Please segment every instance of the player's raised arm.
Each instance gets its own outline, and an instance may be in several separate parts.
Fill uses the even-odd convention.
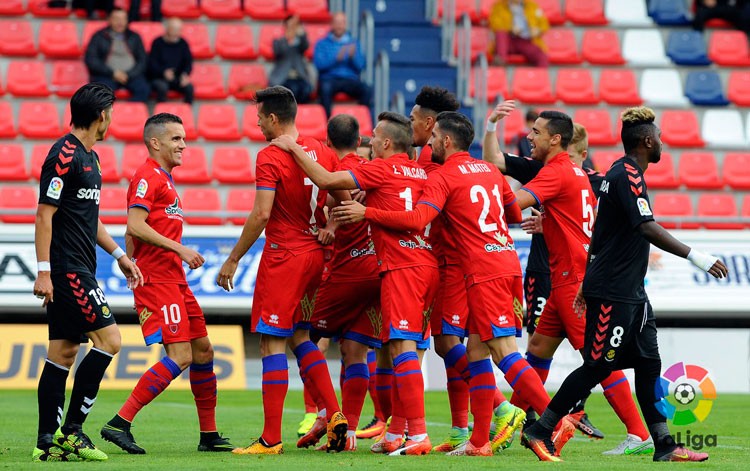
[[[485,132],[483,140],[483,146],[482,159],[495,165],[501,172],[505,173],[507,169],[504,156],[500,149],[496,132],[497,123],[501,120],[509,115],[515,108],[515,102],[512,100],[506,100],[495,107],[488,118],[487,126]]]
[[[415,231],[425,228],[439,213],[432,205],[418,203],[414,211],[388,211],[364,206],[355,201],[347,201],[332,210],[334,219],[342,223],[353,223],[361,221],[365,219],[372,222],[391,229]]]
[[[346,190],[357,189],[356,183],[350,172],[344,171],[330,172],[309,157],[302,147],[295,140],[292,136],[286,135],[281,135],[271,141],[271,145],[278,147],[283,150],[291,153],[294,157],[297,163],[314,183],[317,186],[322,189],[339,190]]]

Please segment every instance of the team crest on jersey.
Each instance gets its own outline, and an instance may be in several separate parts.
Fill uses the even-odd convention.
[[[136,193],[136,197],[140,198],[144,198],[147,192],[148,188],[148,184],[146,180],[145,179],[141,179],[138,184],[137,187]]]
[[[172,334],[176,334],[178,332],[178,328],[179,326],[175,324],[170,324],[169,327],[170,332],[172,332]]]
[[[102,313],[104,318],[108,318],[111,317],[111,311],[107,306],[103,306],[102,309]]]
[[[653,214],[650,208],[647,200],[643,198],[638,198],[637,200],[637,204],[639,212],[642,216],[652,216]]]
[[[605,360],[609,362],[613,361],[616,353],[614,349],[609,349],[606,354],[605,356]]]
[[[58,177],[51,178],[51,180],[46,193],[47,197],[55,199],[59,199],[63,188],[63,183],[62,179]]]

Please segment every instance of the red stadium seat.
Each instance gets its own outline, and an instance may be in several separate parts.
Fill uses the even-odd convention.
[[[208,59],[214,57],[214,52],[212,48],[207,26],[202,22],[187,22],[183,24],[182,36],[188,43],[194,59]]]
[[[332,109],[332,116],[340,114],[348,114],[355,117],[359,124],[359,134],[362,136],[371,136],[373,130],[371,112],[367,106],[359,105],[335,104]]]
[[[228,93],[225,85],[225,81],[222,72],[221,66],[216,63],[207,63],[199,62],[195,63],[191,74],[191,78],[195,93],[195,97],[199,99],[223,99],[228,97]]]
[[[623,155],[623,153],[619,151],[610,151],[596,150],[593,154],[592,159],[595,169],[599,172],[604,174],[609,170],[611,166],[615,161],[620,159]]]
[[[78,35],[78,30],[75,22],[68,20],[63,20],[59,21],[48,21],[42,22],[39,31],[39,49],[42,54],[49,58],[77,58],[81,56],[82,50]]]
[[[519,67],[514,70],[511,91],[512,98],[520,101],[524,103],[541,104],[549,104],[555,102],[555,97],[552,92],[550,78],[548,69],[544,68],[524,67]]]
[[[101,144],[97,144],[94,149],[99,157],[99,159],[102,177],[102,181],[106,183],[118,183],[121,178],[119,168],[118,160],[113,147],[109,145]]]
[[[325,140],[327,132],[327,119],[325,111],[321,105],[317,104],[303,104],[298,106],[297,118],[296,122],[300,135],[312,137],[321,140]]]
[[[0,189],[0,221],[7,223],[23,223],[27,224],[34,223],[37,205],[37,191],[35,187],[31,186],[5,186]],[[26,214],[3,214],[6,210],[15,211],[24,211]]]
[[[106,21],[93,20],[89,20],[84,25],[82,41],[82,47],[84,51],[85,51],[92,36],[98,31],[108,26]],[[146,46],[144,42],[144,46],[149,47],[151,45]]]
[[[114,186],[105,186],[101,189],[99,209],[101,221],[105,224],[127,224],[127,188]]]
[[[260,57],[270,61],[274,59],[273,46],[273,40],[284,35],[283,25],[274,24],[265,24],[261,26],[258,44],[258,53]],[[313,44],[310,48],[314,48]]]
[[[219,225],[223,224],[222,218],[215,215],[221,211],[220,197],[217,190],[213,188],[188,188],[183,191],[181,199],[185,222],[195,225]]]
[[[737,70],[730,72],[728,83],[728,97],[731,102],[738,106],[746,107],[750,106],[750,72]]]
[[[537,0],[536,2],[544,12],[548,20],[551,25],[561,25],[565,23],[565,18],[563,14],[559,0]],[[497,0],[482,0],[482,3],[493,3]]]
[[[471,60],[474,61],[482,54],[489,56],[492,44],[492,37],[489,28],[482,26],[471,26],[470,35]],[[455,35],[455,43],[456,53],[458,52],[458,48],[461,47],[461,40],[462,30],[457,28]]]
[[[216,53],[220,55],[223,59],[238,60],[246,60],[258,58],[254,46],[253,32],[250,25],[229,23],[231,24],[218,24],[215,39]]]
[[[744,33],[740,31],[729,31],[718,30],[712,32],[709,42],[708,55],[711,60],[718,65],[723,66],[731,66],[740,67],[750,65],[750,47]]]
[[[43,17],[68,17],[71,11],[67,8],[49,7],[49,0],[27,0],[27,8],[34,16]]]
[[[740,215],[743,219],[746,219],[745,225],[750,228],[750,194],[745,194],[742,201],[742,207]]]
[[[597,108],[593,109],[579,109],[574,113],[573,121],[579,123],[585,127],[587,131],[589,144],[591,146],[612,146],[616,144],[618,140],[613,133],[613,127],[609,109],[605,108]]]
[[[23,147],[19,144],[0,144],[0,181],[24,181],[30,178]]]
[[[284,0],[245,0],[244,5],[245,12],[251,17],[258,20],[280,20],[285,18],[288,14],[284,5]]]
[[[723,180],[732,188],[736,190],[750,190],[750,153],[728,153],[724,155],[723,164]]]
[[[202,13],[197,0],[169,0],[165,2],[162,2],[162,14],[166,17],[177,17],[185,19],[196,19],[200,17]]]
[[[730,193],[703,193],[699,196],[697,208],[697,217],[706,219],[701,221],[701,225],[707,229],[718,230],[740,230],[744,228],[743,224],[739,222],[728,222],[727,219],[737,219],[738,215],[738,210],[734,195]]]
[[[330,32],[330,28],[329,24],[326,23],[322,24],[311,24],[305,25],[305,28],[310,45],[305,52],[305,56],[309,59],[312,59],[313,54],[315,46],[318,41],[326,36]]]
[[[582,64],[582,58],[579,52],[577,42],[574,31],[571,29],[558,28],[547,31],[544,37],[544,41],[547,46],[547,54],[551,63],[556,64]]]
[[[254,141],[265,142],[266,140],[261,131],[258,125],[257,106],[253,104],[249,104],[244,109],[242,123],[243,121],[242,130],[242,134]]]
[[[525,126],[524,114],[520,108],[516,108],[511,114],[502,120],[503,124],[503,139],[505,144],[509,144],[517,135],[523,131]],[[488,113],[488,117],[492,110],[491,108]]]
[[[256,196],[256,189],[245,189],[233,188],[228,191],[226,210],[230,213],[230,215],[227,220],[234,225],[244,225],[248,215],[253,209]]]
[[[210,18],[219,20],[242,19],[244,15],[240,5],[240,0],[201,0],[200,6],[204,14]]]
[[[71,97],[75,92],[79,88],[89,82],[89,77],[88,72],[84,63],[80,61],[53,61],[52,76],[50,90],[58,96],[63,97]]]
[[[34,35],[30,21],[19,19],[21,20],[6,20],[0,21],[0,55],[9,56],[35,56],[37,52],[34,42]]]
[[[662,141],[670,146],[679,147],[703,147],[704,143],[701,138],[697,115],[691,111],[671,110],[662,111],[660,126],[662,133]]]
[[[0,2],[0,16],[17,16],[24,15],[26,11],[23,0],[5,0],[2,2]]]
[[[14,124],[14,118],[13,120],[14,113],[10,101],[4,100],[0,102],[0,138],[15,138],[17,135],[17,130]]]
[[[43,164],[49,152],[51,146],[47,144],[37,144],[32,147],[31,164],[30,172],[33,179],[39,181]]]
[[[216,147],[212,159],[212,177],[223,184],[247,184],[255,182],[253,167],[249,151],[246,147],[232,146],[234,147]]]
[[[328,22],[331,18],[328,6],[328,0],[287,0],[286,4],[289,15],[290,14],[294,13],[299,15],[302,21],[315,22]]]
[[[235,108],[233,104],[205,104],[200,107],[198,117],[198,127],[199,135],[208,140],[219,141],[234,141],[240,139],[239,127]]]
[[[13,61],[8,65],[7,86],[8,92],[16,96],[23,97],[46,97],[50,95],[47,83],[46,71],[44,62],[38,61]]]
[[[145,162],[148,157],[148,152],[142,142],[139,144],[126,144],[124,147],[122,161],[122,168],[121,175],[129,181],[137,169]]]
[[[565,3],[565,14],[567,19],[577,25],[604,25],[609,24],[604,12],[604,0],[567,0]]]
[[[684,152],[680,155],[678,174],[681,183],[685,185],[690,189],[720,189],[723,185],[719,173],[716,159],[713,153],[709,152]]]
[[[208,165],[205,150],[200,145],[188,146],[183,152],[182,165],[174,168],[172,172],[175,180],[179,184],[203,184],[211,182],[211,178],[208,173]]]
[[[679,186],[679,182],[675,176],[675,171],[673,159],[669,152],[662,152],[660,161],[657,163],[651,163],[645,175],[645,180],[649,189],[674,189]]]
[[[487,88],[487,96],[488,102],[493,103],[497,101],[498,97],[505,97],[508,95],[506,73],[505,67],[495,66],[489,66],[487,72],[486,78]],[[470,96],[474,97],[476,93],[475,89],[477,68],[472,68],[469,85],[470,92]]]
[[[455,20],[459,21],[464,14],[468,14],[473,23],[478,19],[477,4],[476,0],[455,0]],[[443,18],[444,0],[438,0],[438,17]],[[486,15],[482,18],[487,18],[491,7],[491,3],[488,5],[482,5],[487,8]]]
[[[157,38],[164,35],[164,25],[160,22],[140,21],[138,22],[130,23],[129,28],[140,35],[144,45],[146,52],[150,51],[153,41]],[[186,35],[187,23],[183,27],[183,36],[186,40],[190,39]]]
[[[262,64],[256,63],[249,64],[232,64],[230,71],[228,83],[229,93],[239,99],[250,99],[257,90],[267,87],[268,83],[265,68]]]
[[[186,135],[186,140],[191,141],[197,139],[198,135],[195,123],[192,106],[186,103],[174,102],[164,102],[162,103],[157,103],[154,109],[154,114],[163,113],[170,113],[180,117],[183,123]]]
[[[109,128],[109,133],[116,139],[127,141],[141,141],[143,138],[143,126],[149,115],[146,105],[144,103],[130,102],[118,102],[115,106],[112,123]]]
[[[689,194],[673,192],[662,192],[655,195],[652,200],[653,211],[656,220],[659,224],[668,229],[673,229],[677,228],[686,229],[695,229],[699,227],[698,223],[677,221],[676,218],[688,218],[693,217],[694,213],[691,199]],[[664,220],[661,218],[669,218],[670,220]]]
[[[642,103],[642,99],[639,94],[637,81],[634,72],[628,69],[616,69],[602,69],[600,73],[599,84],[599,93],[601,99],[611,105],[638,105]]]
[[[19,132],[26,138],[46,139],[59,138],[63,131],[60,125],[60,117],[59,112],[55,103],[49,102],[29,102],[20,103],[19,122]]]
[[[582,47],[582,51],[583,59],[593,64],[612,65],[623,65],[625,61],[622,56],[620,40],[617,31],[613,29],[596,29],[592,30],[585,30],[583,34]]]
[[[590,70],[586,68],[572,68],[568,69],[558,69],[556,81],[556,94],[558,99],[570,105],[581,104],[595,104],[599,102],[599,99]]]

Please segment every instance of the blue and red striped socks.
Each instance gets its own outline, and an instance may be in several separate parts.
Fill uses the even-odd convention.
[[[492,362],[488,359],[478,361],[469,363],[469,368],[471,376],[469,388],[471,410],[474,420],[474,427],[470,439],[473,445],[480,449],[488,440],[493,412],[492,404],[497,388],[492,368]]]
[[[417,353],[413,351],[409,351],[396,356],[393,361],[399,401],[404,413],[408,426],[410,436],[417,437],[426,434],[426,430],[424,406],[424,382],[421,369],[418,358]]]
[[[267,356],[262,359],[262,388],[264,415],[264,427],[261,438],[265,444],[272,446],[281,442],[281,427],[284,403],[285,398],[288,390],[288,367],[286,355],[282,353]]]
[[[552,361],[552,359],[542,359],[526,351],[526,358],[528,363],[537,373],[543,385],[545,384],[548,376]],[[511,399],[511,403],[524,410],[528,410],[529,404],[515,392],[514,392]]]
[[[166,389],[173,379],[180,375],[181,371],[178,365],[171,359],[165,356],[142,375],[132,392],[118,413],[118,415],[127,421],[132,422],[136,414],[162,392]]]
[[[392,399],[392,389],[394,381],[393,370],[392,368],[376,368],[375,371],[374,378],[376,394],[373,398],[378,404],[384,421],[391,417],[393,412]]]
[[[348,366],[345,370],[345,377],[342,390],[342,411],[347,419],[349,430],[355,431],[357,428],[369,382],[369,373],[367,365],[363,363],[357,363]]]
[[[468,428],[469,384],[465,381],[461,371],[456,368],[457,363],[461,367],[466,362],[466,347],[462,344],[458,344],[451,349],[445,356],[444,360],[447,378],[447,389],[453,427]],[[465,368],[470,368],[470,365]]]
[[[191,364],[189,372],[190,383],[197,409],[200,431],[203,432],[213,432],[217,431],[215,413],[217,402],[217,381],[213,366],[213,361],[206,364]]]
[[[641,419],[640,415],[633,399],[629,383],[623,372],[619,370],[613,372],[600,383],[604,391],[604,395],[607,400],[627,429],[627,433],[640,437],[642,441],[649,437],[649,433]]]
[[[367,363],[369,376],[368,391],[373,405],[375,418],[383,421],[387,420],[387,417],[384,418],[377,392],[375,375],[376,369],[376,352],[373,350],[369,350],[367,356]]]
[[[550,399],[538,375],[525,359],[517,351],[506,356],[499,362],[498,366],[505,375],[506,380],[514,391],[514,395],[517,393],[520,399],[529,404],[540,416],[544,411],[549,403]]]
[[[317,394],[320,400],[324,403],[327,415],[327,419],[330,420],[333,414],[340,411],[338,403],[331,379],[326,360],[322,353],[314,343],[308,340],[297,346],[293,351],[296,357],[300,370],[300,374],[304,379],[306,384],[315,389],[311,391],[313,398]]]

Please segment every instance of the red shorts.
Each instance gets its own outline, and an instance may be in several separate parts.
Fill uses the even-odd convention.
[[[468,330],[469,334],[478,334],[483,342],[499,337],[520,336],[523,323],[523,288],[522,277],[501,277],[470,285],[467,290],[469,310]]]
[[[382,315],[380,307],[380,289],[381,281],[379,277],[374,279],[357,281],[349,281],[343,280],[333,281],[329,278],[322,282],[317,292],[315,303],[315,310],[311,320],[312,328],[325,337],[337,336],[344,339],[353,340],[373,348],[378,348],[382,346],[381,337],[383,326]]]
[[[548,301],[540,318],[535,332],[546,336],[560,338],[566,337],[571,345],[575,350],[579,350],[584,346],[585,323],[585,317],[577,315],[573,308],[573,302],[577,293],[580,283],[570,283],[560,286],[553,286]]]
[[[428,338],[430,318],[438,282],[438,271],[436,267],[426,266],[417,266],[388,271],[383,274],[381,286],[381,302],[384,325],[383,340],[385,342],[391,339],[413,340],[418,342]]]
[[[258,270],[251,317],[251,331],[279,337],[291,337],[296,327],[308,328],[314,311],[315,293],[320,284],[324,263],[323,250],[314,250],[296,255],[286,250],[276,250],[265,247],[262,255]]]
[[[188,285],[184,284],[148,283],[134,290],[134,298],[139,320],[146,345],[150,345],[155,343],[170,344],[189,341],[208,336],[203,312]]]
[[[439,283],[430,323],[433,336],[440,335],[453,335],[464,338],[468,335],[466,330],[468,315],[467,293],[466,284],[463,272],[458,265],[449,264],[439,267]]]

